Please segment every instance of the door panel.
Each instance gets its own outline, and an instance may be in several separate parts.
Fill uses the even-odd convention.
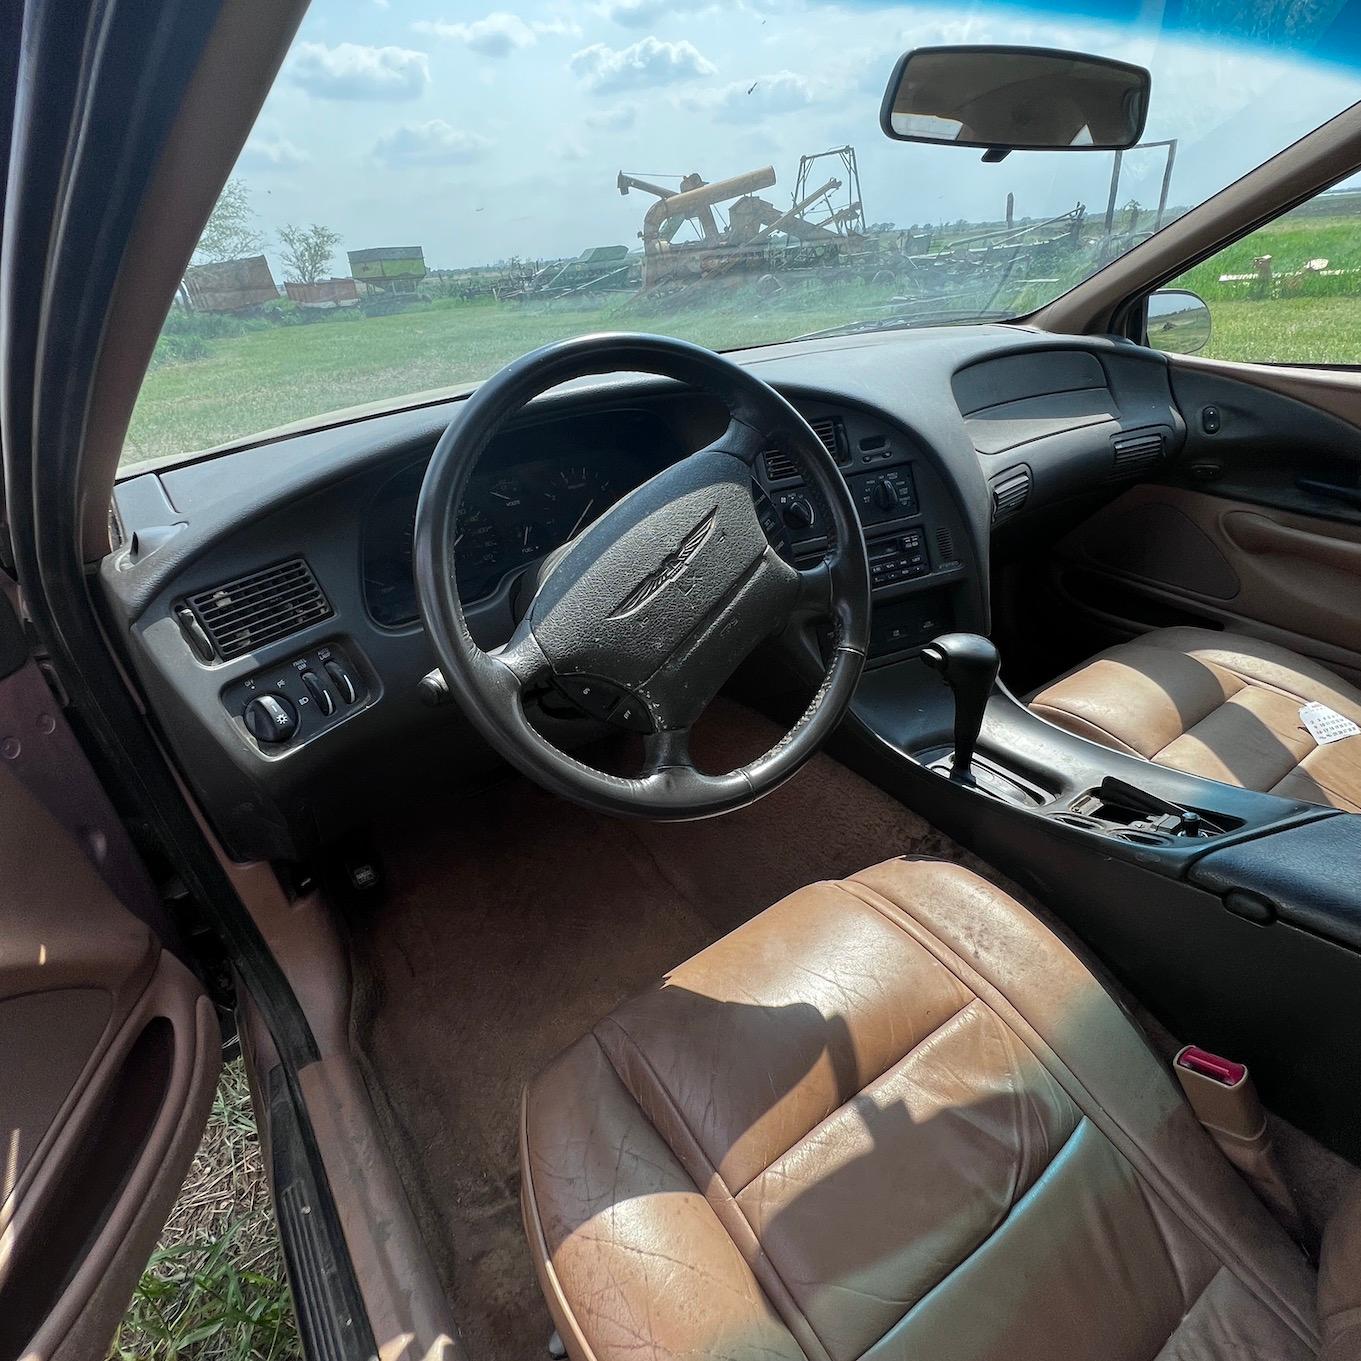
[[[1197,623],[1249,633],[1313,657],[1355,679],[1361,678],[1361,432],[1351,420],[1361,420],[1358,375],[1205,361],[1179,356],[1172,363],[1173,388],[1188,427],[1187,445],[1165,484],[1143,484],[1127,491],[1070,534],[1056,550],[1059,584],[1071,602],[1116,636],[1172,622]]]
[[[8,767],[0,768],[0,1358],[34,1356],[49,1359],[101,1355],[152,1249],[202,1133],[220,1062],[220,1034],[214,1010],[191,972],[161,948],[152,931],[123,907],[75,841]]]
[[[1172,601],[1186,612],[1181,622],[1202,622],[1248,632],[1361,675],[1361,526],[1332,522],[1171,486],[1146,484],[1134,487],[1085,522],[1059,545],[1060,581],[1081,606],[1101,613],[1106,600],[1119,600],[1119,607],[1107,611],[1113,624],[1127,623],[1127,633],[1164,622],[1155,606]],[[1106,577],[1118,581],[1123,590],[1104,591]]]

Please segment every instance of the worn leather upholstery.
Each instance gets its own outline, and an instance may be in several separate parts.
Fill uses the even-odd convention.
[[[556,1060],[526,1091],[522,1136],[522,1192],[527,1231],[549,1307],[575,1361],[688,1358],[930,1361],[1288,1361],[1315,1357],[1319,1343],[1312,1271],[1206,1137],[1167,1072],[1114,1001],[1054,935],[997,888],[952,863],[894,860],[837,883],[819,883],[789,896],[615,1011]]]
[[[1196,775],[1291,798],[1361,813],[1361,736],[1319,747],[1298,718],[1301,704],[1315,699],[1361,725],[1361,692],[1322,666],[1282,648],[1243,636],[1193,628],[1160,629],[1108,650],[1038,693],[1031,701],[1032,710],[1060,726],[1103,745]]]

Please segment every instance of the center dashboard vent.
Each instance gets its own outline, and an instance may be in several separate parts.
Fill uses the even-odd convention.
[[[249,574],[188,597],[186,603],[211,643],[214,654],[221,660],[230,660],[293,634],[314,623],[330,617],[334,611],[305,561],[298,558]]]
[[[1165,441],[1163,430],[1154,428],[1112,436],[1113,463],[1112,476],[1118,478],[1138,476],[1160,461],[1164,457]]]
[[[1032,473],[1029,465],[1020,465],[992,478],[989,483],[992,505],[992,523],[996,524],[1020,511],[1028,500],[1032,484]]]
[[[809,419],[809,425],[839,465],[847,464],[852,460],[842,424],[837,417]],[[781,449],[769,449],[762,454],[767,480],[771,482],[793,479],[802,476],[801,471],[791,456]]]

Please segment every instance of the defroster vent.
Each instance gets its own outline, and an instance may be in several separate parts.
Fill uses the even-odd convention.
[[[225,661],[251,652],[331,616],[333,611],[306,562],[299,558],[257,571],[188,597],[186,602],[205,632],[217,657]]]

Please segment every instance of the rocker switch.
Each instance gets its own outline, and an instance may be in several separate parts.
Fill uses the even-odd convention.
[[[313,671],[308,670],[301,673],[301,679],[323,715],[329,716],[335,712],[335,701],[330,691]]]

